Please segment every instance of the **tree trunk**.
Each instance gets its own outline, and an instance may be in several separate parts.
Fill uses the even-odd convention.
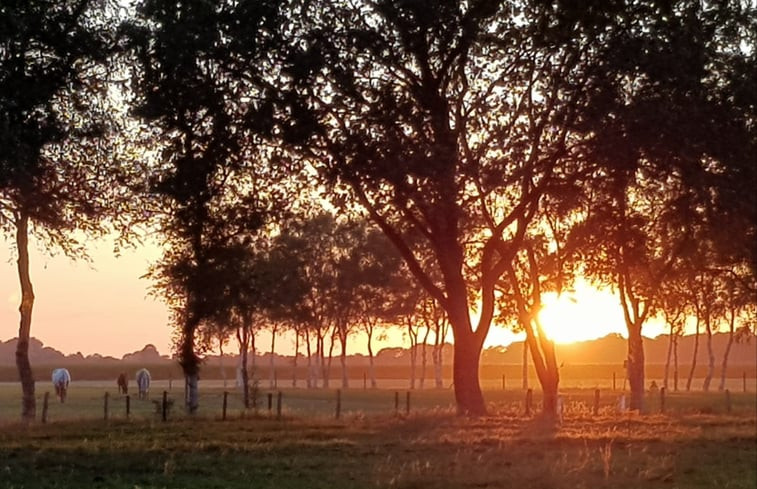
[[[473,333],[467,331],[463,332],[456,331],[453,325],[453,333],[455,337],[453,363],[453,381],[458,414],[471,415],[477,416],[486,414],[486,409],[479,378],[479,367],[481,348],[481,344],[475,337]]]
[[[241,385],[243,396],[243,400],[245,408],[250,408],[249,387],[249,377],[247,368],[250,337],[248,326],[237,327],[237,337],[239,346],[240,358],[240,367]]]
[[[223,382],[224,389],[228,388],[227,387],[227,380],[224,365],[223,339],[219,337],[219,360],[220,370]]]
[[[298,364],[299,348],[300,344],[299,339],[299,332],[295,329],[295,351],[293,361],[292,387],[295,388],[297,387],[297,370]]]
[[[197,372],[186,375],[186,384],[188,389],[187,400],[187,410],[189,414],[195,414],[199,406],[199,394],[198,381],[199,377]]]
[[[347,334],[340,334],[340,344],[341,346],[340,361],[342,372],[342,388],[345,389],[349,388],[349,380],[347,366],[346,362],[347,354]]]
[[[687,381],[686,387],[686,391],[690,391],[693,378],[697,362],[698,351],[699,343],[699,334],[700,336],[699,327],[700,321],[697,315],[695,326],[695,334],[694,347],[692,357],[692,361],[690,370]]]
[[[28,237],[28,216],[22,213],[16,222],[16,243],[18,255],[17,265],[21,289],[21,302],[19,307],[20,317],[19,334],[16,352],[16,363],[22,388],[22,421],[27,422],[34,421],[36,414],[35,383],[29,359],[29,350],[30,334],[34,296],[29,270]]]
[[[427,344],[428,336],[430,331],[427,326],[425,332],[423,339],[421,343],[421,369],[420,380],[419,385],[420,389],[424,389],[425,381],[425,377],[427,362]]]
[[[715,367],[715,358],[712,346],[712,328],[710,315],[708,311],[705,323],[706,328],[708,361],[707,370],[703,385],[703,391],[708,393],[714,373]]]
[[[678,336],[676,336],[674,340],[673,347],[673,356],[674,362],[673,379],[674,391],[677,392],[678,390],[679,369],[678,354]]]
[[[628,328],[629,335],[628,340],[628,351],[627,372],[630,388],[630,409],[642,412],[644,407],[644,360],[643,339],[641,335],[641,325],[637,324]]]
[[[192,315],[186,319],[183,327],[179,357],[179,362],[184,372],[186,393],[185,399],[187,412],[192,415],[197,411],[199,404],[198,379],[200,358],[196,355],[194,346],[195,334],[199,321]]]
[[[276,381],[275,358],[274,359],[275,348],[276,328],[272,328],[271,345],[270,355],[269,370],[269,383],[270,389],[276,389]]]
[[[528,341],[524,340],[523,348],[522,369],[522,386],[523,390],[527,390],[529,385],[528,378]]]
[[[434,366],[435,386],[438,390],[443,388],[443,364],[442,366],[443,358],[443,344],[435,343],[433,349],[432,354],[432,358]]]
[[[731,314],[729,320],[729,337],[728,342],[725,349],[721,366],[721,376],[719,385],[718,390],[722,391],[725,389],[728,361],[729,356],[734,340],[735,312],[731,310]]]
[[[672,323],[670,325],[670,333],[666,359],[664,370],[663,386],[667,390],[669,386],[669,374],[671,362],[672,354],[674,339],[674,327]]]
[[[373,389],[377,388],[377,385],[375,369],[375,362],[374,355],[372,347],[372,343],[373,327],[369,325],[366,329],[367,339],[367,348],[369,356],[369,375],[371,383],[371,388]]]

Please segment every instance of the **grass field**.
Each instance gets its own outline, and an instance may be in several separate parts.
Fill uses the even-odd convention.
[[[725,413],[724,394],[673,394],[666,399],[666,414],[657,414],[659,398],[648,398],[649,415],[615,413],[615,401],[620,392],[605,392],[598,416],[592,415],[594,390],[565,390],[565,414],[560,426],[523,413],[523,391],[487,390],[491,416],[474,419],[459,418],[453,414],[451,390],[411,392],[411,414],[405,414],[405,391],[399,393],[399,412],[395,412],[395,391],[348,390],[341,394],[342,417],[335,419],[336,391],[284,389],[282,417],[268,411],[266,391],[259,396],[258,410],[244,412],[235,393],[229,397],[228,419],[221,422],[222,387],[203,388],[200,413],[192,420],[176,408],[167,423],[159,420],[150,401],[132,401],[132,416],[126,420],[121,397],[110,395],[108,421],[103,420],[104,385],[93,384],[72,389],[66,405],[50,403],[48,424],[19,425],[20,389],[8,383],[0,386],[0,488],[92,487],[97,488],[480,488],[757,488],[757,425],[754,393],[731,395],[731,413]],[[174,398],[181,393],[174,389],[169,395]]]

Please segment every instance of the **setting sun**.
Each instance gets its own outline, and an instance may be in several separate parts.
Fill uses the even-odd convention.
[[[581,282],[576,285],[574,291],[564,293],[559,296],[555,293],[546,293],[542,295],[543,307],[539,316],[548,336],[557,343],[568,343],[595,339],[611,333],[625,333],[625,327],[621,308],[617,298],[611,292],[598,290],[585,283]]]

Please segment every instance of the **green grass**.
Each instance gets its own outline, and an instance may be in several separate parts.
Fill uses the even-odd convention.
[[[569,488],[757,488],[757,409],[754,393],[731,394],[732,412],[726,414],[724,393],[673,393],[666,400],[666,414],[659,414],[659,398],[651,395],[647,401],[649,414],[616,413],[615,404],[620,391],[602,391],[599,415],[593,415],[594,389],[566,389],[563,424],[548,424],[536,416],[524,416],[522,390],[487,390],[490,416],[474,419],[455,417],[452,390],[412,391],[410,415],[405,414],[405,391],[400,391],[400,410],[395,413],[395,391],[352,389],[342,393],[342,417],[335,420],[336,391],[284,389],[282,419],[267,407],[267,390],[259,395],[257,411],[244,411],[237,393],[229,395],[228,420],[220,421],[223,388],[202,387],[201,410],[193,419],[180,410],[181,391],[175,388],[169,395],[178,403],[168,422],[161,422],[151,401],[132,401],[132,417],[125,419],[124,398],[110,393],[108,421],[103,420],[103,396],[109,385],[78,383],[65,404],[50,402],[48,423],[19,424],[20,387],[0,383],[0,488],[340,488],[482,488],[486,487]],[[48,387],[42,382],[37,386],[40,397]]]
[[[339,420],[284,417],[281,421],[264,417],[250,417],[222,422],[205,418],[176,420],[165,423],[149,420],[82,421],[29,426],[7,425],[0,433],[0,488],[92,487],[97,488],[384,488],[481,488],[485,487],[574,488],[754,488],[757,483],[757,439],[754,416],[695,415],[677,416],[568,416],[559,427],[534,418],[514,417],[502,412],[480,419],[463,419],[448,413],[426,412],[405,416],[373,416],[351,415]]]
[[[72,384],[66,404],[61,404],[54,396],[54,391],[49,382],[39,382],[36,387],[37,407],[37,419],[41,419],[44,392],[49,392],[48,421],[52,423],[104,418],[104,395],[108,392],[108,418],[113,419],[126,419],[126,397],[116,394],[115,386],[107,382],[80,382]],[[345,389],[341,394],[341,412],[345,415],[384,415],[397,413],[394,395],[398,394],[398,412],[406,413],[407,390],[367,389]],[[301,389],[283,388],[282,393],[282,414],[293,417],[324,418],[334,417],[336,410],[336,389]],[[706,393],[698,392],[671,392],[666,395],[665,412],[669,414],[728,414],[726,394],[718,391]],[[275,416],[278,391],[260,389],[257,398],[257,410],[245,411],[239,390],[228,388],[227,417],[257,414]],[[450,389],[426,389],[410,391],[411,412],[421,410],[454,411],[454,392]],[[515,416],[525,413],[525,393],[520,389],[500,389],[485,390],[485,398],[492,408]],[[18,383],[0,383],[0,424],[17,422],[20,418],[21,390]],[[222,416],[223,390],[219,382],[202,382],[199,417],[214,419]],[[133,392],[130,401],[130,419],[157,419],[155,402],[159,401],[169,385],[165,382],[156,382],[152,388],[150,400],[138,400]],[[565,413],[592,413],[594,405],[594,389],[562,389]],[[731,414],[753,414],[757,412],[757,397],[751,392],[730,393]],[[600,414],[615,413],[619,396],[625,393],[619,390],[600,390]],[[182,408],[183,391],[174,384],[167,397],[175,402],[170,416],[175,419],[185,416]],[[660,413],[660,396],[649,394],[646,401],[646,413]],[[540,390],[535,388],[533,397],[537,410],[541,397]],[[268,410],[268,393],[272,395],[271,411]]]

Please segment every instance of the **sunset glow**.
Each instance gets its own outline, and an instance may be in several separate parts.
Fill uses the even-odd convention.
[[[590,340],[605,336],[610,333],[625,333],[625,327],[621,308],[617,297],[607,290],[601,291],[583,282],[579,282],[573,292],[566,292],[559,296],[555,293],[546,293],[542,295],[543,307],[539,316],[548,336],[557,343],[567,343]]]

